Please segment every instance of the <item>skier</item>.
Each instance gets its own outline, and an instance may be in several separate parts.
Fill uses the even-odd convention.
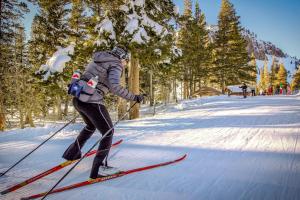
[[[255,86],[251,86],[250,88],[251,90],[251,96],[256,96],[255,90]]]
[[[93,57],[93,61],[89,63],[80,79],[89,83],[95,76],[97,81],[94,94],[83,102],[80,98],[74,97],[73,100],[73,104],[75,108],[79,113],[83,119],[86,125],[81,131],[76,140],[67,148],[62,157],[67,160],[75,160],[81,158],[81,149],[85,143],[92,135],[97,128],[102,135],[112,128],[112,121],[103,101],[104,96],[109,92],[128,100],[135,101],[138,103],[142,102],[144,97],[143,95],[135,95],[120,85],[120,78],[123,71],[123,68],[126,64],[128,60],[128,52],[123,46],[116,46],[110,51],[104,51],[96,52]],[[91,168],[90,178],[93,179],[104,176],[98,173],[100,168],[104,169],[107,168],[107,158],[112,142],[114,130],[112,129],[107,136],[102,139],[99,145],[98,149]]]
[[[243,85],[238,88],[242,88],[244,98],[246,98],[247,94],[247,86],[245,82],[243,82]]]

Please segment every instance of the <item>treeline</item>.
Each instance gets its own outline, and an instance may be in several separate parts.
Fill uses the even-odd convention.
[[[272,59],[272,63],[270,69],[269,69],[267,60],[264,61],[264,66],[259,70],[260,72],[260,80],[258,84],[258,89],[263,91],[267,91],[271,87],[273,92],[278,91],[280,88],[285,89],[289,86],[292,91],[297,90],[300,86],[300,70],[296,68],[297,72],[293,75],[293,79],[290,85],[289,82],[288,84],[287,78],[290,72],[287,71],[283,63],[279,63],[279,62],[274,56]]]
[[[222,0],[221,8],[218,19],[218,30],[214,36],[210,35],[206,27],[205,16],[197,2],[193,9],[191,0],[184,0],[184,12],[180,15],[171,0],[149,0],[145,1],[105,0],[30,0],[40,9],[33,21],[29,40],[25,39],[24,27],[22,20],[24,13],[28,12],[27,4],[16,0],[5,1],[1,0],[1,30],[0,109],[0,130],[4,130],[12,119],[17,120],[22,129],[27,124],[34,126],[34,119],[46,119],[61,120],[70,113],[69,107],[71,98],[66,94],[66,88],[72,73],[75,69],[83,70],[86,64],[91,60],[93,52],[103,50],[109,50],[116,44],[121,44],[127,47],[131,53],[131,59],[122,78],[123,85],[135,93],[143,92],[149,94],[147,102],[152,106],[159,102],[167,102],[190,98],[196,95],[202,95],[203,89],[209,86],[224,91],[227,85],[238,84],[244,81],[248,83],[255,83],[256,77],[256,69],[255,58],[248,55],[246,49],[247,43],[241,34],[241,26],[233,5],[227,0]],[[72,44],[76,47],[72,59],[62,73],[54,73],[45,81],[42,73],[37,73],[42,65],[49,59],[56,50],[57,46],[65,47]],[[122,115],[128,106],[126,101],[109,96],[106,100],[109,107],[118,108],[118,114]],[[130,114],[130,120],[139,117],[139,105]]]

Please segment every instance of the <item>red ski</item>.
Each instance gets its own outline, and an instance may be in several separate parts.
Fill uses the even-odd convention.
[[[78,160],[73,160],[75,161],[66,161],[48,170],[37,175],[22,182],[16,185],[12,186],[9,188],[1,192],[2,195],[6,194],[10,192],[12,192],[25,186],[48,175],[53,173],[64,168],[64,167],[68,166],[77,161]],[[122,143],[123,140],[122,139],[116,142],[117,143],[112,144],[112,147],[115,147]],[[90,152],[85,156],[88,157],[96,153],[97,151],[98,150],[94,150]]]
[[[53,190],[50,194],[61,192],[84,186],[89,185],[100,182],[103,182],[108,180],[113,179],[130,174],[134,173],[151,169],[159,167],[168,165],[181,161],[186,158],[187,155],[186,154],[176,159],[171,161],[159,163],[154,165],[144,166],[146,167],[137,168],[125,171],[120,172],[116,174],[111,175],[95,179],[92,179],[74,184],[66,186]],[[21,200],[28,200],[42,197],[48,192],[42,192],[44,193],[37,194],[27,197],[21,198]]]

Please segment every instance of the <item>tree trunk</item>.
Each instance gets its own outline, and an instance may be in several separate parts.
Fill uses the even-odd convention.
[[[154,97],[153,82],[153,71],[151,70],[149,71],[150,79],[150,106],[153,106],[154,104]]]
[[[184,99],[188,99],[189,95],[189,85],[188,80],[184,80]]]
[[[57,110],[57,120],[62,120],[62,112],[61,105],[62,103],[61,96],[57,96],[57,100],[56,104]]]
[[[19,109],[19,114],[20,114],[19,118],[20,122],[19,120],[20,126],[20,128],[23,129],[25,128],[24,118],[24,114],[22,110],[23,109]]]
[[[196,78],[194,78],[193,85],[193,95],[196,91],[196,82],[197,84]]]
[[[32,116],[32,112],[30,108],[26,113],[25,122],[25,124],[29,124],[31,127],[35,127]]]
[[[222,94],[225,94],[225,83],[224,78],[223,76],[221,80]]]
[[[189,98],[191,98],[193,94],[193,73],[191,69],[190,71],[189,86]]]
[[[181,100],[183,100],[184,96],[184,90],[183,81],[181,81]]]
[[[129,82],[130,90],[135,94],[139,94],[139,60],[136,58],[132,57],[131,60],[130,65],[130,73]],[[130,114],[130,119],[134,119],[139,118],[139,104],[137,104],[131,109]],[[131,102],[131,107],[134,103],[135,102]]]
[[[199,78],[199,83],[198,81],[199,85],[199,94],[201,98],[202,96],[202,89],[201,78]]]
[[[118,99],[118,119],[119,119],[124,116],[127,110],[127,101],[124,99],[120,97]],[[126,86],[125,75],[125,73],[123,73],[121,78],[121,82],[120,84],[124,87]],[[125,117],[124,120],[128,119],[129,118]]]
[[[6,120],[4,112],[4,107],[1,101],[0,103],[0,131],[4,131],[6,125],[5,120]]]
[[[167,103],[170,103],[170,98],[171,94],[170,87],[171,87],[170,82],[167,86],[166,90],[167,90],[166,96],[167,98]]]
[[[174,78],[173,83],[173,97],[175,102],[178,103],[177,95],[177,91],[176,78]]]
[[[64,108],[63,115],[66,116],[68,115],[68,111],[69,105],[68,107],[69,103],[69,99],[70,100],[68,96],[65,98],[64,104]]]

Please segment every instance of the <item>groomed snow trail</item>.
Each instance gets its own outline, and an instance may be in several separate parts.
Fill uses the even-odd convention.
[[[88,199],[133,200],[171,199],[186,200],[261,199],[272,200],[276,199],[289,200],[300,199],[300,96],[251,97],[247,98],[221,96],[219,97],[210,97],[182,102],[175,106],[171,106],[154,117],[146,117],[138,120],[122,122],[116,130],[114,140],[124,139],[124,143],[118,148],[111,150],[109,164],[124,169],[128,169],[170,160],[187,152],[188,156],[183,162],[172,165],[123,177],[105,182],[48,196],[47,199],[69,199],[73,200]],[[61,156],[64,150],[75,138],[83,124],[77,123],[67,128],[52,140],[4,177],[0,178],[0,191],[8,187],[55,165],[63,160]],[[54,124],[38,128],[27,128],[23,130],[12,130],[0,134],[0,171],[3,171],[28,152],[47,137],[50,131],[56,131],[63,124]],[[48,190],[62,176],[66,169],[64,169],[17,191],[0,197],[11,200]],[[87,158],[59,185],[62,186],[88,179],[92,158]],[[92,138],[85,146],[84,151],[100,137],[97,131]]]

